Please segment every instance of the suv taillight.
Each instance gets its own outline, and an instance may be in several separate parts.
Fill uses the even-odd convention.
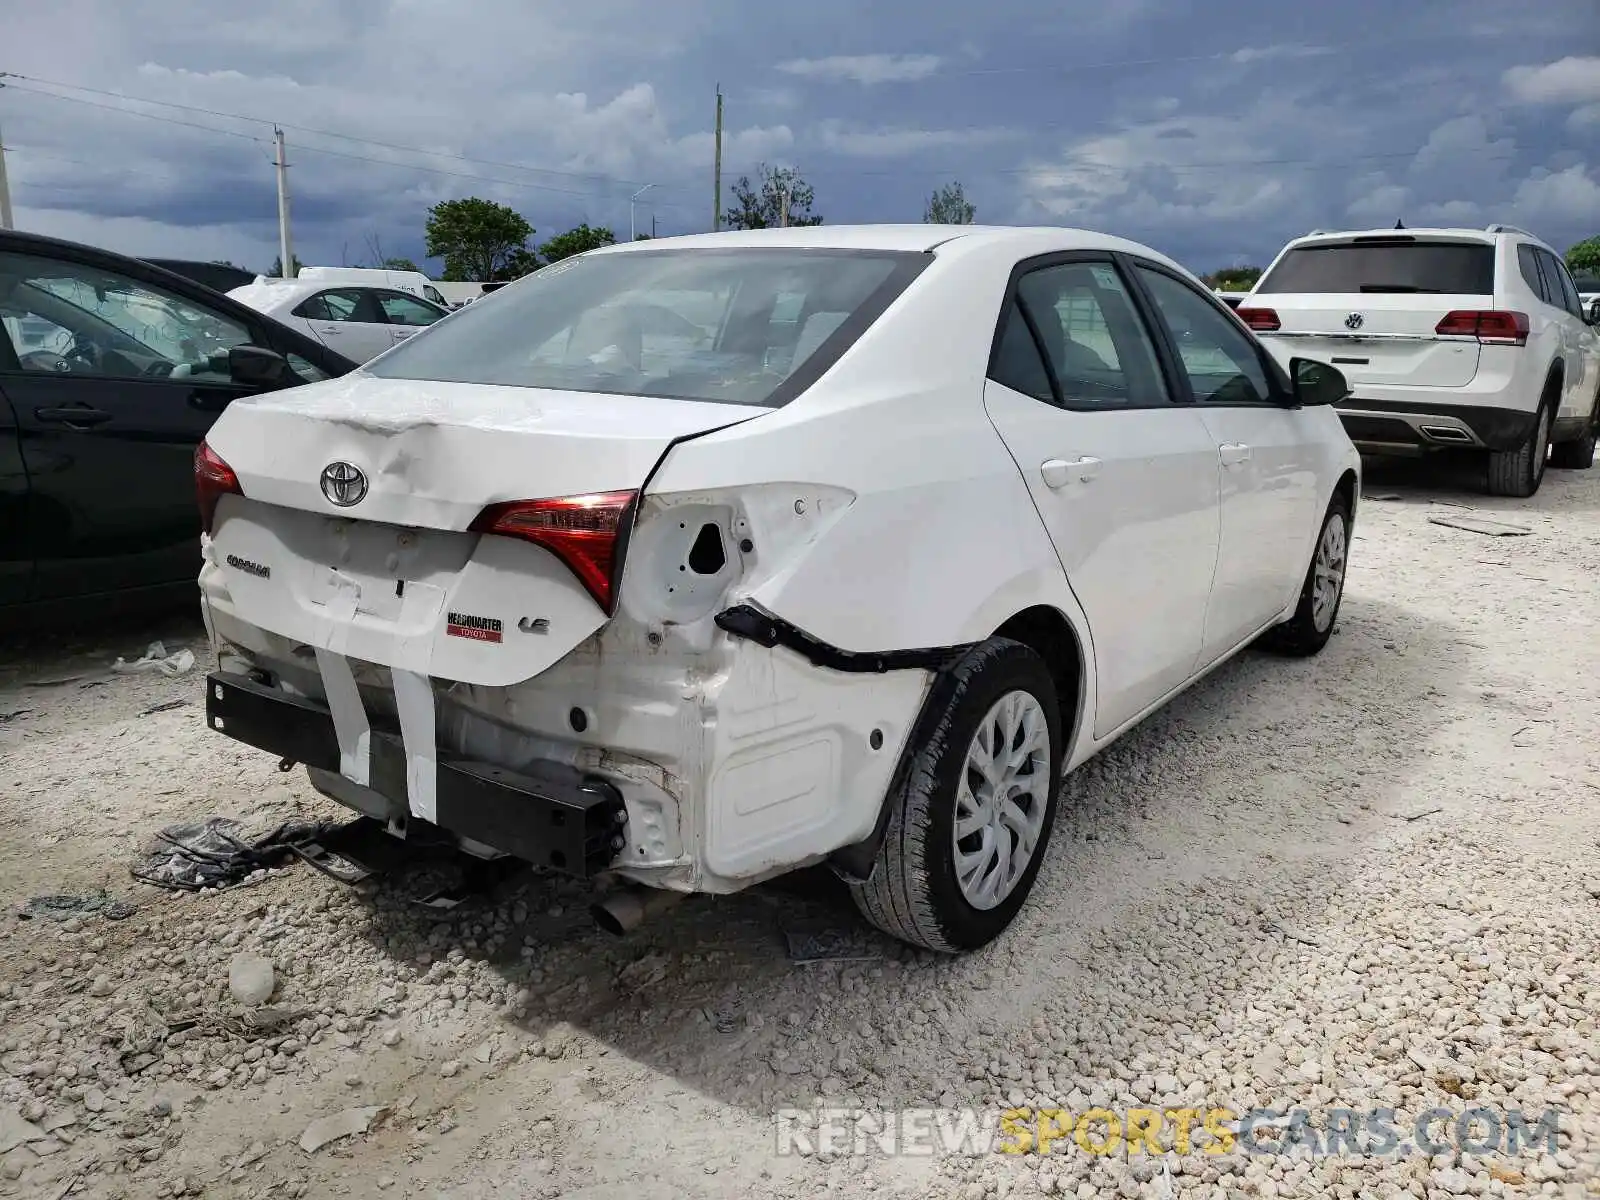
[[[1239,318],[1251,329],[1259,332],[1266,331],[1278,331],[1281,327],[1281,323],[1277,313],[1273,309],[1241,307],[1235,310]]]
[[[1494,345],[1525,346],[1529,332],[1529,320],[1527,314],[1516,311],[1472,310],[1458,310],[1447,313],[1436,326],[1436,334],[1443,336],[1475,337],[1480,343]]]
[[[486,507],[470,527],[474,532],[519,538],[549,550],[571,570],[609,617],[614,613],[623,555],[637,491],[618,491],[569,497],[507,502]]]
[[[227,494],[244,495],[235,471],[203,441],[196,449],[194,464],[198,504],[203,532],[208,535],[212,532],[217,505],[221,497]]]

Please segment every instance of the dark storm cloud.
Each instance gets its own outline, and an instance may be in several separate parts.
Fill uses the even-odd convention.
[[[666,233],[702,229],[710,222],[713,94],[720,83],[726,97],[725,186],[763,161],[800,165],[829,221],[917,219],[930,189],[959,177],[984,221],[1080,224],[1146,240],[1200,269],[1271,256],[1284,239],[1316,226],[1505,220],[1529,226],[1560,247],[1596,230],[1600,177],[1593,155],[1600,122],[1600,13],[1591,0],[1542,0],[1528,12],[1485,0],[1405,5],[1365,0],[1314,8],[1257,2],[999,0],[977,7],[948,0],[821,0],[807,7],[757,10],[725,0],[666,5],[600,0],[576,6],[488,0],[450,5],[403,0],[350,3],[268,0],[227,13],[199,0],[153,0],[136,14],[89,0],[57,0],[9,17],[0,70],[287,124],[297,248],[304,260],[338,262],[379,242],[385,253],[420,257],[423,214],[437,200],[474,193],[515,205],[546,236],[583,220],[627,231],[630,195],[652,182],[636,213]],[[229,257],[263,266],[277,252],[269,126],[180,109],[143,109],[242,136],[202,131],[33,93],[49,86],[21,81],[0,96],[18,212],[25,225],[139,252]],[[123,107],[123,100],[78,91],[78,100]]]

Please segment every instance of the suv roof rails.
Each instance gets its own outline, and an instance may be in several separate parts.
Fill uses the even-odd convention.
[[[1491,224],[1486,228],[1486,232],[1492,234],[1506,233],[1534,238],[1535,236],[1531,232],[1516,226],[1504,224]]]

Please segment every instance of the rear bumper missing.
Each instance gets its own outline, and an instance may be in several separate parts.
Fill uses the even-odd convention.
[[[588,878],[610,868],[625,843],[626,807],[614,785],[563,763],[545,762],[521,772],[439,753],[437,764],[435,825],[451,834],[566,875]],[[336,774],[340,768],[339,744],[330,710],[320,702],[289,694],[234,672],[217,672],[207,676],[207,726],[238,741],[320,771]],[[374,729],[371,736],[369,790],[387,800],[397,814],[407,813],[407,762],[400,735]]]

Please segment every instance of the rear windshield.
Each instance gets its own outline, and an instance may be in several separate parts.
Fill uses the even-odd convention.
[[[1290,250],[1259,284],[1257,293],[1431,293],[1484,295],[1493,294],[1495,254],[1492,245],[1406,239],[1384,239],[1361,242],[1303,246]]]
[[[925,254],[782,248],[721,248],[613,252],[572,259],[544,269],[452,315],[369,366],[370,374],[388,378],[503,385],[771,406],[785,404],[833,363],[931,259]]]

